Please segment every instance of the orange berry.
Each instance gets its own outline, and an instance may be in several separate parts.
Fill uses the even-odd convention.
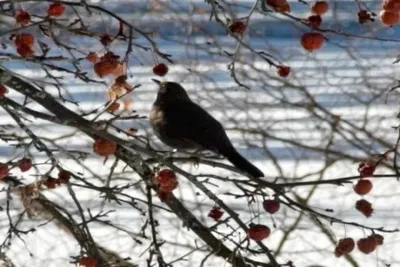
[[[398,11],[393,12],[391,11],[382,10],[379,15],[380,17],[381,22],[385,25],[390,26],[397,25],[395,24],[399,23],[400,18],[399,13]]]
[[[50,4],[48,8],[47,12],[49,16],[55,16],[53,17],[60,16],[65,12],[65,6],[59,2],[55,2],[51,4]]]
[[[115,60],[104,60],[106,61],[102,61],[95,63],[94,68],[95,73],[101,78],[104,76],[113,74],[119,67],[119,62]]]
[[[23,57],[28,57],[32,56],[34,52],[33,51],[31,47],[31,46],[24,44],[23,44],[17,47],[17,53],[21,55]]]
[[[99,155],[102,156],[109,156],[115,154],[117,148],[117,144],[113,141],[108,140],[100,138],[98,139],[96,139],[94,144],[93,147],[93,151]]]
[[[311,10],[314,14],[321,15],[322,15],[328,11],[329,6],[327,2],[325,1],[317,1],[312,5]]]
[[[98,55],[96,55],[98,54],[94,52],[90,52],[86,57],[87,60],[92,63],[96,63],[99,59]]]
[[[310,32],[308,33],[304,33],[301,38],[301,44],[303,47],[305,49],[311,52],[315,50],[319,49],[323,46],[324,42],[324,36],[320,33],[314,32]]]

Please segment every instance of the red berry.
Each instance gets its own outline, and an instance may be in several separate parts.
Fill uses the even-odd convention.
[[[233,33],[236,33],[241,35],[242,34],[245,32],[246,28],[246,26],[243,21],[238,20],[234,20],[229,26],[229,30]]]
[[[31,170],[32,164],[32,159],[28,158],[23,158],[18,162],[18,166],[22,172],[25,172],[29,170],[30,168]]]
[[[220,207],[216,207],[212,208],[208,214],[208,217],[212,218],[216,221],[220,221],[218,220],[222,217],[223,213],[223,212]]]
[[[310,27],[313,28],[319,28],[319,27],[322,23],[322,19],[320,15],[312,15],[308,17],[307,21]]]
[[[65,6],[59,2],[55,2],[51,4],[50,4],[48,8],[47,12],[49,16],[55,16],[53,17],[60,16],[65,12]]]
[[[85,257],[81,257],[78,261],[79,264],[84,267],[96,267],[97,263],[97,260],[93,258],[88,256],[83,256]]]
[[[166,64],[162,63],[158,64],[153,67],[153,73],[159,76],[165,76],[168,72],[168,66]]]
[[[51,177],[47,177],[43,182],[43,183],[47,188],[52,189],[56,187],[59,183],[57,179]]]
[[[357,201],[355,206],[357,210],[358,210],[364,215],[368,218],[369,217],[370,217],[373,211],[373,209],[371,203],[364,199],[362,199]]]
[[[99,59],[99,58],[97,54],[98,53],[92,52],[90,52],[86,57],[86,59],[92,63],[96,63]]]
[[[311,9],[314,14],[321,15],[327,12],[329,7],[328,3],[325,1],[317,1],[312,5]]]
[[[360,175],[360,177],[365,178],[363,177],[368,177],[373,176],[374,172],[376,168],[375,164],[368,160],[365,161],[360,163],[358,167],[358,171]]]
[[[106,34],[102,36],[100,40],[101,43],[105,46],[107,46],[113,41],[111,37],[107,34]]]
[[[58,179],[60,183],[66,183],[70,180],[70,176],[71,176],[70,172],[65,170],[61,170],[58,175]]]
[[[382,235],[378,234],[373,234],[368,237],[369,238],[375,240],[377,245],[378,246],[383,244],[384,238]]]
[[[284,13],[286,12],[290,12],[291,10],[289,3],[285,0],[266,0],[266,4],[272,7],[273,7],[276,12]]]
[[[156,173],[154,180],[154,184],[158,184],[159,186],[159,191],[168,192],[170,192],[176,188],[178,184],[177,179],[175,172],[169,169],[162,169]]]
[[[9,171],[8,166],[3,164],[1,164],[0,167],[0,180],[6,177],[7,175],[8,177]]]
[[[349,253],[354,249],[355,245],[355,243],[353,239],[351,238],[343,238],[345,239],[340,239],[335,249],[335,256],[338,257],[345,255]]]
[[[117,146],[116,142],[113,141],[100,138],[98,139],[96,139],[94,144],[93,147],[93,151],[99,155],[102,156],[109,156],[115,154],[117,147]]]
[[[362,179],[360,179],[354,187],[354,191],[358,194],[360,195],[364,195],[370,192],[373,186],[372,182],[368,180]]]
[[[0,86],[0,98],[4,97],[7,92],[8,94],[8,90],[5,86],[1,85]]]
[[[15,35],[15,39],[14,42],[17,47],[22,45],[26,45],[32,47],[34,43],[34,36],[32,34],[26,33],[23,33]]]
[[[256,241],[260,241],[268,237],[269,236],[271,231],[270,230],[267,226],[259,224],[251,224],[248,230],[248,237]]]
[[[30,14],[24,10],[23,11],[22,9],[17,12],[15,17],[17,22],[18,23],[22,25],[24,25],[28,24],[31,20]]]
[[[34,52],[33,51],[31,47],[31,46],[24,44],[23,44],[17,47],[17,53],[21,55],[23,57],[28,57],[32,56]]]
[[[266,200],[263,202],[263,206],[265,210],[266,211],[271,214],[273,214],[277,212],[280,208],[280,202],[276,200]]]
[[[304,33],[301,38],[301,44],[303,47],[305,49],[311,52],[315,50],[319,49],[323,46],[324,42],[324,37],[321,33],[315,32],[311,32],[307,33]]]
[[[288,66],[278,66],[277,68],[277,72],[279,76],[283,77],[287,77],[290,73],[291,68]]]
[[[376,249],[377,245],[377,241],[376,243],[375,239],[371,238],[367,237],[369,238],[360,238],[362,239],[358,240],[357,245],[358,249],[365,254],[368,254],[372,252]]]

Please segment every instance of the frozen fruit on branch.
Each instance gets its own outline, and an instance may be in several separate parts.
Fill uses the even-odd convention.
[[[112,113],[113,113],[119,109],[120,105],[118,102],[113,102],[107,109],[107,111],[111,112]]]
[[[253,240],[258,241],[260,241],[266,238],[270,235],[270,228],[264,225],[258,224],[251,224],[248,230],[248,237]]]
[[[17,22],[18,23],[22,25],[26,25],[31,21],[31,17],[29,13],[24,10],[20,9],[22,10],[17,11],[15,18]]]
[[[0,86],[0,98],[4,97],[6,93],[7,95],[8,91],[8,90],[5,86],[1,85]]]
[[[379,14],[382,24],[389,26],[392,26],[398,24],[400,19],[400,16],[398,11],[392,12],[394,11],[390,11],[382,10]]]
[[[235,20],[229,25],[229,29],[232,33],[236,33],[241,35],[245,32],[246,28],[246,26],[244,22],[240,20]]]
[[[317,15],[312,15],[308,17],[307,22],[311,28],[320,28],[318,27],[322,24],[322,20],[321,16]]]
[[[400,0],[384,0],[382,3],[381,8],[386,11],[396,12],[400,12]]]
[[[32,164],[32,160],[31,158],[27,158],[26,157],[22,158],[18,163],[18,166],[22,172],[25,172],[29,170],[30,168],[31,170]]]
[[[166,192],[170,192],[176,188],[178,184],[177,179],[175,172],[170,169],[164,169],[157,171],[154,178],[154,184],[160,185],[159,186],[159,191]]]
[[[355,245],[355,243],[353,239],[351,238],[342,238],[344,239],[340,239],[335,249],[335,256],[338,257],[348,254],[354,249]]]
[[[304,33],[301,38],[301,45],[302,45],[304,49],[311,52],[319,49],[323,46],[325,39],[324,41],[324,37],[321,33],[315,32],[311,32],[307,33]]]
[[[113,40],[108,34],[103,35],[100,39],[100,42],[105,46],[109,46]]]
[[[102,156],[109,156],[115,154],[117,147],[117,146],[116,142],[109,140],[104,139],[102,138],[98,138],[100,139],[96,139],[94,144],[93,147],[93,151],[99,155]]]
[[[366,200],[364,199],[362,199],[357,201],[355,206],[358,211],[359,211],[368,218],[369,217],[372,215],[373,211],[372,204]]]
[[[31,47],[31,46],[24,44],[23,44],[17,47],[17,53],[21,55],[23,57],[28,57],[32,56],[34,52]]]
[[[279,201],[274,199],[275,200],[266,200],[263,202],[263,206],[265,210],[266,211],[271,214],[273,214],[277,212],[280,208],[280,203]]]
[[[53,3],[49,5],[47,12],[49,16],[53,16],[56,17],[56,16],[60,16],[64,13],[66,8],[65,7],[62,3],[56,1],[56,2]]]
[[[108,75],[115,75],[121,73],[121,67],[122,69],[124,64],[118,60],[119,58],[120,57],[111,52],[107,52],[104,56],[102,56],[98,62],[94,64],[94,70],[97,75],[101,78]]]
[[[369,254],[375,250],[377,246],[377,243],[375,239],[368,237],[366,238],[360,238],[362,239],[358,240],[357,245],[358,249],[365,254]]]
[[[19,33],[21,34],[16,34],[15,37],[14,42],[17,47],[22,45],[26,45],[32,47],[34,43],[34,39],[35,40],[33,35],[28,33]]]
[[[292,11],[291,10],[289,3],[285,0],[266,0],[266,4],[270,6],[277,12],[283,13],[288,12]]]
[[[375,240],[375,241],[377,245],[377,246],[382,245],[383,245],[384,239],[384,237],[382,235],[378,234],[373,234],[368,237],[369,238]]]
[[[321,15],[325,14],[328,11],[329,7],[328,3],[325,1],[317,1],[312,5],[311,10],[314,14]]]
[[[360,179],[354,187],[353,189],[357,194],[362,195],[368,194],[371,190],[373,186],[372,182],[368,180],[364,179]]]
[[[87,60],[92,63],[96,63],[99,59],[98,55],[96,55],[98,54],[94,52],[90,52],[86,57]]]
[[[70,180],[71,174],[70,172],[65,170],[61,170],[58,174],[58,179],[60,183],[66,183]]]
[[[215,207],[213,208],[212,208],[208,214],[208,218],[209,217],[215,220],[215,221],[219,221],[223,214],[223,212],[220,207]]]
[[[288,66],[278,66],[277,68],[277,72],[280,77],[287,77],[290,73],[291,68]]]
[[[168,72],[168,66],[166,64],[162,63],[158,64],[153,67],[153,73],[157,75],[163,77],[161,76],[165,76]]]
[[[83,256],[85,257],[81,257],[78,261],[79,265],[83,267],[96,267],[97,265],[97,260],[93,258],[88,256]]]
[[[47,188],[52,189],[56,188],[56,187],[59,183],[58,179],[57,179],[50,177],[46,177],[43,182],[43,183]]]
[[[360,177],[365,178],[363,177],[368,177],[373,176],[374,172],[376,168],[376,165],[370,161],[368,159],[367,161],[361,162],[358,167],[358,171],[360,175]]]

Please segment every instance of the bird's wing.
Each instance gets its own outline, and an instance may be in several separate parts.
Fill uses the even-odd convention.
[[[167,120],[166,125],[166,134],[171,137],[195,143],[206,149],[218,152],[222,152],[225,149],[232,146],[221,124],[202,108],[196,104],[190,101],[183,102],[180,102],[179,105],[174,105],[167,108],[165,115]]]

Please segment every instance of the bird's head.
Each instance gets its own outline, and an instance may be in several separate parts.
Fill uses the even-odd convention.
[[[185,100],[189,100],[189,97],[186,91],[180,84],[173,82],[162,82],[158,80],[154,79],[152,79],[159,87],[159,89],[157,97],[157,101],[162,102],[171,102]]]

